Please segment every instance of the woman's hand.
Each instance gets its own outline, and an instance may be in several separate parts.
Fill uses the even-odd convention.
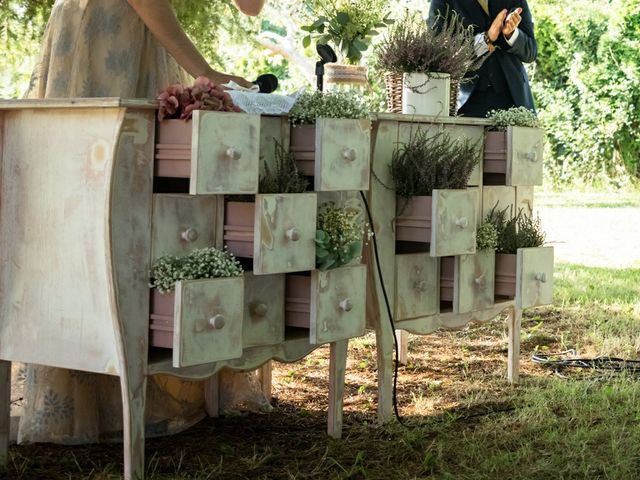
[[[210,70],[208,74],[206,75],[210,80],[219,85],[222,85],[232,81],[243,87],[247,88],[251,88],[254,84],[247,80],[242,77],[238,76],[221,73],[214,70]]]

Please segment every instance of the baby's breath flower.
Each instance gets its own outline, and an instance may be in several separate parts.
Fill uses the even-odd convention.
[[[151,269],[151,276],[150,287],[156,287],[162,294],[173,290],[177,281],[207,278],[215,278],[239,276],[243,274],[242,267],[232,254],[212,247],[192,250],[188,255],[181,257],[168,255],[160,257],[155,261]]]
[[[521,106],[522,107],[514,107],[503,110],[493,110],[488,113],[487,118],[491,121],[493,130],[506,130],[508,126],[518,126],[535,128],[539,128],[539,121],[534,111],[533,111]]]
[[[301,124],[315,124],[316,118],[340,118],[357,119],[364,118],[368,115],[369,110],[363,97],[352,91],[324,92],[303,93],[298,99],[289,113],[289,117],[292,124],[296,125]]]

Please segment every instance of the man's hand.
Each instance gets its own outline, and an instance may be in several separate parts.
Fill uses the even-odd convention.
[[[521,23],[522,17],[521,19],[522,8],[517,8],[511,13],[507,16],[502,29],[502,33],[508,40],[512,36],[513,32],[519,27],[517,26]]]
[[[492,24],[487,32],[487,36],[491,42],[495,42],[500,34],[503,30],[505,21],[508,11],[504,8],[496,17],[492,23]]]

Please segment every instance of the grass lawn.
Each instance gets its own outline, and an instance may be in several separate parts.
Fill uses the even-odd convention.
[[[573,348],[582,356],[613,355],[637,359],[640,348],[640,271],[593,268],[559,264],[556,276],[556,300],[553,306],[524,312],[522,336],[522,383],[510,388],[503,379],[506,369],[506,325],[500,320],[454,332],[442,332],[429,336],[411,336],[409,365],[400,369],[398,403],[408,429],[395,423],[381,428],[375,425],[376,395],[375,343],[372,334],[351,343],[346,387],[344,439],[337,441],[325,437],[327,348],[323,348],[295,365],[276,364],[274,376],[275,412],[204,421],[181,435],[148,441],[146,454],[149,479],[412,479],[417,478],[452,479],[640,479],[640,383],[632,377],[582,374],[561,378],[529,361],[535,349],[555,352]],[[66,447],[44,445],[11,447],[8,476],[17,479],[119,478],[121,470],[121,445]]]

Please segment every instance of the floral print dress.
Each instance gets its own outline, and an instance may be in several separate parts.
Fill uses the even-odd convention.
[[[189,81],[189,77],[158,43],[126,0],[56,0],[41,46],[41,56],[32,76],[26,98],[100,97],[155,98],[158,91],[173,83]],[[122,440],[122,412],[119,377],[34,365],[21,366],[15,365],[12,398],[24,398],[18,434],[18,442],[88,443],[104,440]],[[202,382],[185,381],[172,377],[158,375],[150,378],[147,386],[146,431],[147,436],[180,431],[204,417],[204,394]]]

